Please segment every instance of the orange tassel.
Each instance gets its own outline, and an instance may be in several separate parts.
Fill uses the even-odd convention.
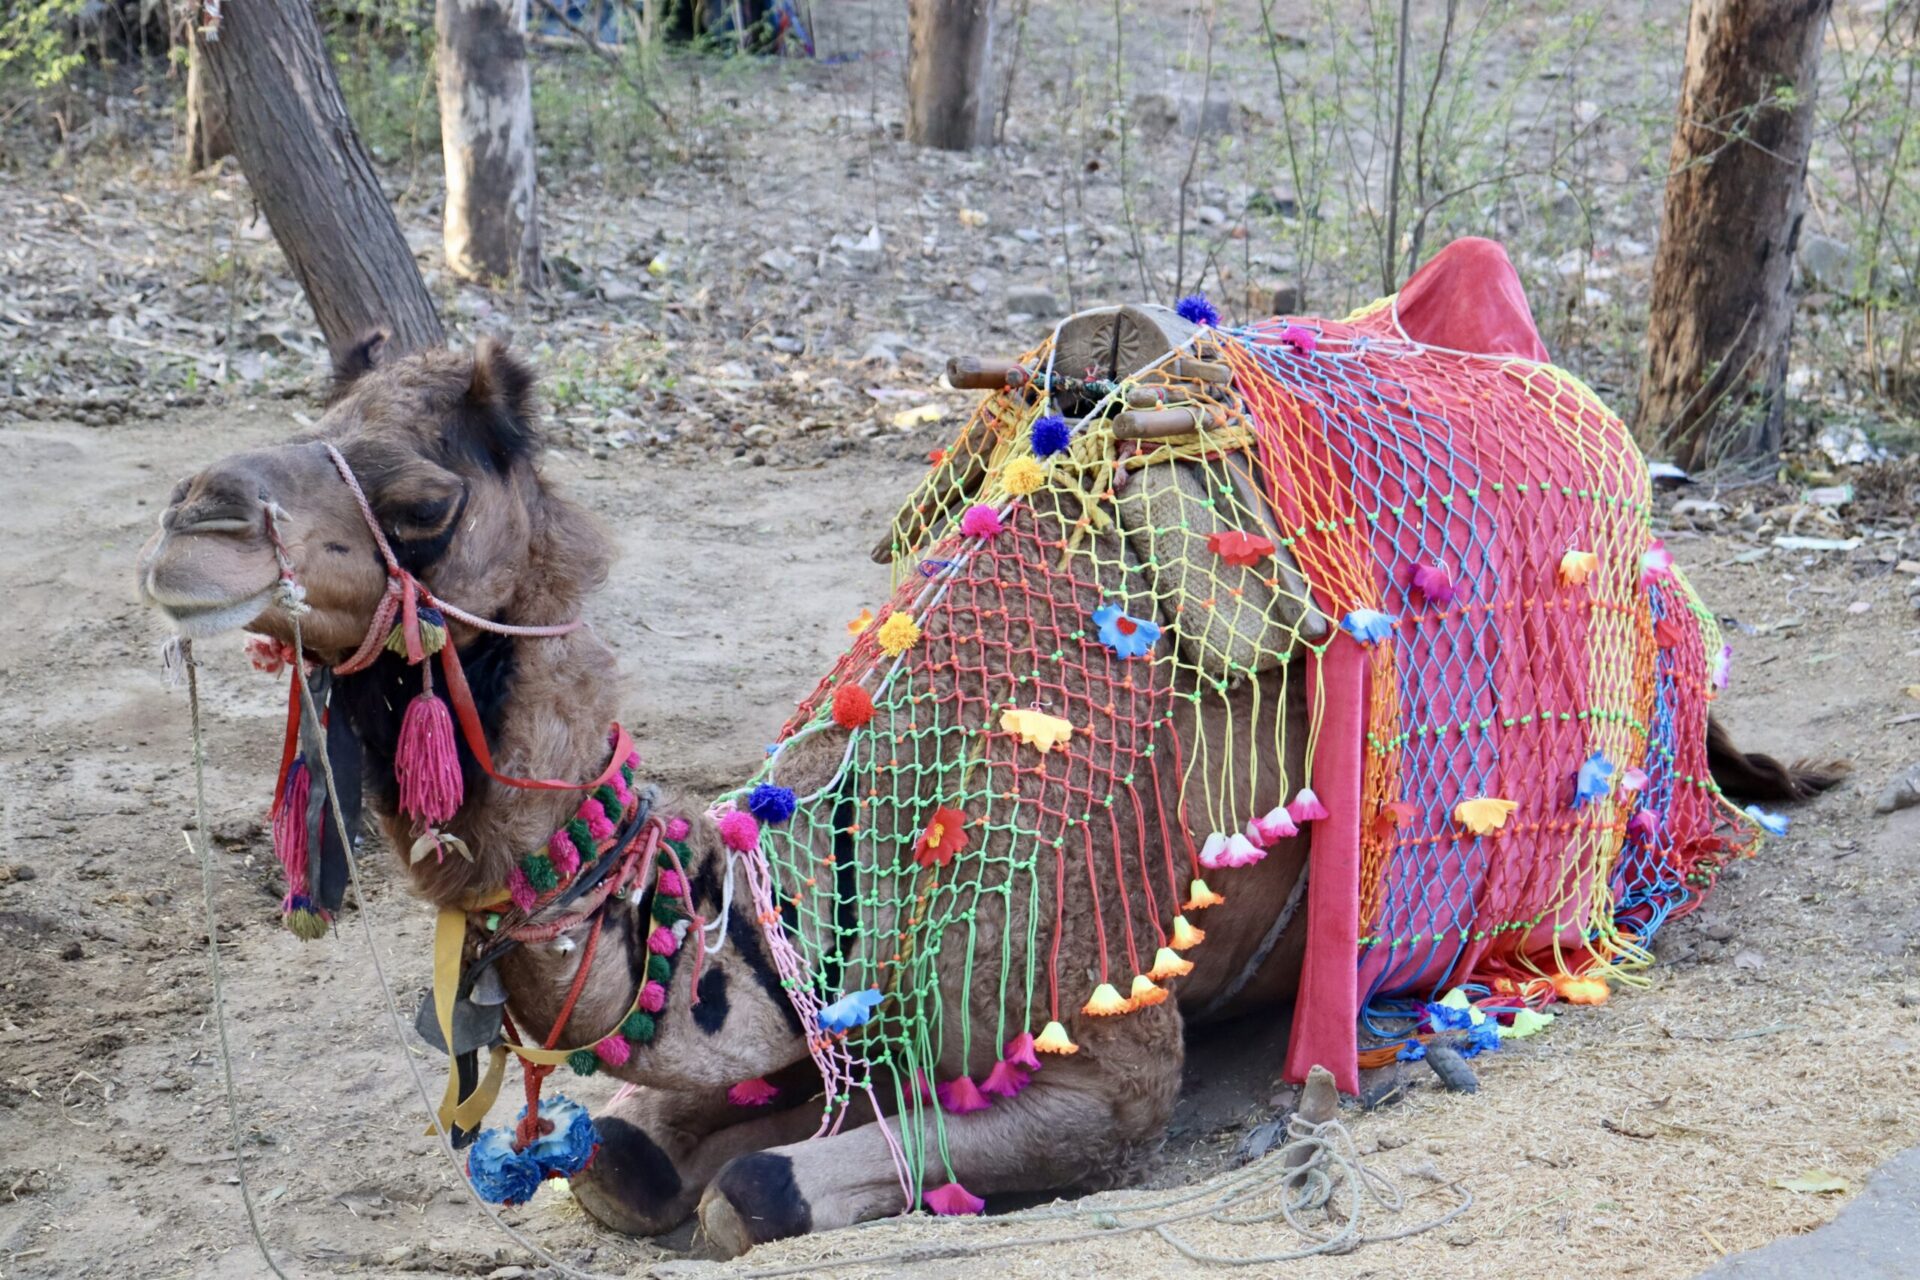
[[[1129,1002],[1135,1008],[1151,1007],[1163,1003],[1168,997],[1168,992],[1157,986],[1147,974],[1138,974],[1133,980]]]
[[[1189,899],[1182,906],[1182,911],[1193,911],[1224,903],[1225,899],[1210,889],[1204,880],[1196,877],[1190,883]]]
[[[1205,931],[1199,929],[1191,924],[1184,915],[1178,915],[1174,918],[1170,946],[1176,951],[1186,951],[1200,944],[1206,937]]]
[[[1579,1005],[1601,1005],[1606,1003],[1611,995],[1605,979],[1561,974],[1553,976],[1552,984],[1559,997],[1569,1003]]]
[[[1093,1016],[1111,1016],[1129,1012],[1133,1007],[1132,1003],[1120,996],[1116,988],[1109,983],[1099,983],[1081,1011]]]
[[[1058,1020],[1048,1022],[1042,1032],[1034,1041],[1035,1050],[1051,1054],[1070,1055],[1079,1053],[1079,1046],[1071,1040],[1062,1024]]]
[[[1162,947],[1157,952],[1154,964],[1146,976],[1155,980],[1164,980],[1169,978],[1186,976],[1191,973],[1194,967],[1192,962],[1184,959],[1169,947]]]

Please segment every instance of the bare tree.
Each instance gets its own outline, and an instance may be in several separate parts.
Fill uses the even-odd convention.
[[[185,165],[188,173],[195,173],[234,153],[221,104],[209,94],[197,43],[187,40],[188,62],[186,85]]]
[[[527,0],[439,0],[436,17],[439,107],[446,180],[443,237],[446,259],[453,272],[469,280],[538,282],[540,259],[531,84],[526,48]]]
[[[386,329],[395,350],[440,345],[445,336],[410,250],[345,108],[309,0],[249,0],[222,6],[200,5],[193,36],[208,95],[224,115],[235,152],[254,196],[307,297],[335,358],[344,358],[369,330]]]
[[[992,125],[992,100],[987,88],[995,0],[909,0],[908,139],[914,143],[949,150],[967,150],[989,138]]]
[[[1792,267],[1805,209],[1805,180],[1821,46],[1832,0],[1693,0],[1679,107],[1650,307],[1647,357],[1637,417],[1643,436],[1659,436],[1682,467],[1775,455],[1784,437],[1784,379],[1793,312]]]

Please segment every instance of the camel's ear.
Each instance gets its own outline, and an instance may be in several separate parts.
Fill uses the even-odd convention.
[[[503,472],[514,462],[532,456],[539,442],[534,423],[533,391],[535,380],[532,370],[493,338],[484,338],[476,345],[466,400],[468,408],[474,411],[473,431],[492,464]]]
[[[374,369],[384,357],[390,333],[383,329],[375,329],[365,334],[335,361],[333,385],[328,403],[340,399],[360,377]]]

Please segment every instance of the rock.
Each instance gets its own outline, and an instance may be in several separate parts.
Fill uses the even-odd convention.
[[[1048,289],[1027,286],[1023,286],[1008,290],[1006,304],[1009,311],[1039,318],[1056,318],[1062,314],[1060,303]]]
[[[1736,934],[1735,928],[1729,923],[1717,920],[1706,925],[1703,930],[1703,934],[1708,940],[1720,943],[1724,943],[1731,940]]]
[[[1298,285],[1289,283],[1274,286],[1271,297],[1271,314],[1278,316],[1297,315],[1300,304],[1300,289]]]
[[[1758,972],[1766,967],[1766,960],[1759,952],[1747,948],[1735,954],[1733,965],[1738,969]]]
[[[757,260],[757,264],[776,275],[787,277],[794,275],[799,269],[801,264],[795,256],[783,250],[775,249],[762,254]]]
[[[1893,780],[1882,793],[1876,805],[1876,812],[1888,814],[1920,804],[1920,762],[1915,762],[1901,775]]]
[[[1911,1008],[1920,1007],[1920,990],[1912,988],[1902,989],[1896,998],[1897,1004],[1903,1008]]]
[[[1720,524],[1727,514],[1728,508],[1723,504],[1709,500],[1688,498],[1677,501],[1674,505],[1672,513],[1675,520],[1685,520],[1697,528],[1710,529]]]
[[[1195,211],[1196,218],[1202,225],[1215,226],[1225,223],[1228,218],[1225,210],[1216,205],[1202,204]]]
[[[1035,228],[1019,228],[1014,233],[1015,237],[1026,244],[1035,244],[1041,241],[1044,234]]]
[[[63,961],[77,961],[85,958],[85,952],[81,942],[75,941],[66,945],[59,954],[59,958]]]
[[[1189,137],[1218,135],[1232,132],[1237,106],[1233,100],[1218,91],[1205,94],[1146,93],[1135,96],[1131,108],[1131,117],[1146,137],[1163,138],[1177,131]]]
[[[614,279],[600,281],[597,290],[601,298],[609,302],[621,302],[635,300],[641,296],[641,290],[624,280]]]
[[[1810,284],[1829,291],[1846,293],[1852,290],[1854,254],[1852,246],[1835,238],[1815,233],[1803,238],[1799,250],[1799,260],[1804,278]]]

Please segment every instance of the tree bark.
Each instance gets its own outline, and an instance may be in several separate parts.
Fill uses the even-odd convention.
[[[392,352],[443,344],[444,334],[414,259],[347,112],[308,0],[248,0],[224,5],[215,40],[197,25],[193,37],[208,93],[224,113],[236,155],[255,198],[306,295],[335,358],[342,359],[372,329],[388,330]]]
[[[1642,380],[1637,421],[1644,438],[1658,436],[1685,469],[1778,454],[1785,434],[1784,380],[1793,313],[1792,268],[1805,209],[1805,180],[1822,39],[1832,0],[1694,0],[1650,308],[1647,363]]]
[[[186,168],[189,173],[197,173],[234,152],[221,103],[209,93],[197,42],[189,38],[186,86]]]
[[[990,63],[994,0],[909,0],[908,139],[914,143],[949,150],[967,150],[990,137],[992,106],[986,83]]]
[[[448,267],[464,278],[489,282],[516,279],[532,284],[539,280],[539,235],[530,72],[526,53],[527,0],[439,0],[436,14],[438,85],[446,185],[443,237]]]

